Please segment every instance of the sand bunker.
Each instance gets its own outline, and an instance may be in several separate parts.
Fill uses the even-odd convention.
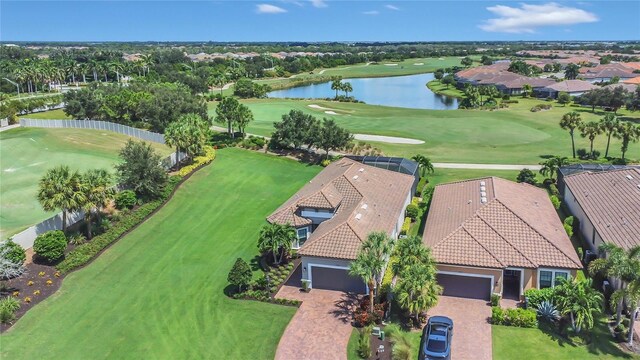
[[[398,64],[383,64],[386,66],[398,66]]]
[[[425,64],[423,63],[414,63],[413,65],[417,66],[421,66]]]
[[[424,141],[415,139],[395,137],[385,136],[374,135],[362,134],[354,134],[354,139],[358,140],[367,141],[383,142],[387,143],[402,144],[415,144],[415,145],[424,143]]]
[[[334,115],[338,115],[336,112],[332,111],[324,111],[325,114]]]

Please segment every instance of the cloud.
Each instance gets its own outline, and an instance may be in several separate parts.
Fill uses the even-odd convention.
[[[367,11],[363,12],[363,14],[368,15],[378,15],[379,13],[379,11],[375,10],[370,10],[372,11]]]
[[[527,4],[523,3],[520,8],[501,5],[491,6],[486,9],[499,17],[486,20],[479,28],[485,31],[490,32],[521,33],[534,33],[537,28],[549,26],[562,26],[595,22],[599,20],[595,14],[576,8],[565,6],[553,2],[544,4]]]
[[[327,3],[323,0],[310,0],[311,3],[314,7],[319,8],[323,8],[328,7]]]
[[[285,13],[288,11],[287,10],[277,6],[269,4],[257,4],[256,7],[256,11],[261,14],[274,14]]]
[[[388,4],[384,6],[387,7],[385,8],[396,11],[400,10],[401,9],[393,5]]]

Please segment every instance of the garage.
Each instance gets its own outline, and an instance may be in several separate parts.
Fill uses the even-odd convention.
[[[315,266],[310,266],[311,270],[311,286],[315,289],[322,289],[360,293],[366,293],[366,288],[364,282],[359,277],[355,277],[348,274],[348,270],[343,269]]]
[[[443,295],[449,296],[478,299],[489,300],[492,290],[492,279],[488,277],[471,276],[455,275],[451,274],[437,273],[437,281],[443,288]]]

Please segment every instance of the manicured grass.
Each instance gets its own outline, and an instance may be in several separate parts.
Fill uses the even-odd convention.
[[[36,199],[37,185],[40,178],[49,168],[60,165],[68,165],[72,168],[84,171],[91,168],[104,168],[111,171],[118,158],[118,152],[130,137],[107,131],[73,129],[17,128],[0,133],[0,162],[2,171],[0,173],[0,196],[2,200],[0,207],[0,238],[4,238],[53,215],[52,213],[44,212]],[[159,144],[153,144],[154,148],[165,156],[172,151],[169,147]]]
[[[361,358],[358,353],[358,345],[359,333],[358,329],[354,328],[350,336],[347,348],[347,359],[350,360],[360,360]]]
[[[596,359],[638,359],[638,356],[634,357],[625,353],[614,344],[603,320],[593,330],[593,342],[588,345],[578,345],[536,328],[534,329],[492,325],[493,359],[498,360],[524,359],[533,360],[547,360],[551,359],[559,360],[565,359],[570,360],[579,359],[583,360]]]
[[[452,97],[460,98],[464,97],[464,93],[453,86],[448,86],[443,84],[438,80],[433,80],[427,83],[427,87],[435,93]]]
[[[553,101],[551,110],[533,113],[529,109],[534,105],[545,101],[519,98],[519,104],[511,104],[509,109],[492,111],[472,110],[450,110],[446,111],[398,108],[349,103],[342,103],[314,100],[265,99],[244,101],[253,111],[255,119],[246,130],[250,133],[269,136],[272,132],[273,124],[292,109],[302,110],[319,118],[326,117],[334,120],[354,133],[395,136],[425,140],[424,144],[419,145],[372,143],[389,155],[410,157],[419,152],[438,162],[525,164],[538,164],[545,155],[571,156],[571,142],[568,132],[560,128],[558,124],[563,114],[573,110],[580,111],[585,121],[600,120],[602,113],[592,114],[589,109],[559,105]],[[640,144],[630,144],[627,158],[640,159]],[[610,156],[620,156],[620,141],[612,138]],[[605,136],[598,136],[593,147],[603,153],[606,142]],[[589,141],[576,134],[576,148],[589,148]],[[308,106],[314,104],[333,110],[339,115],[327,115],[324,109],[315,109]],[[640,113],[628,113],[620,112],[628,118],[639,119]],[[213,104],[210,108],[210,114],[215,113]]]
[[[24,118],[41,119],[47,119],[58,120],[67,119],[71,119],[73,118],[69,116],[64,113],[63,109],[57,109],[53,110],[47,111],[42,112],[34,113],[22,116],[20,116]]]
[[[181,186],[169,203],[145,223],[115,244],[90,265],[68,276],[58,293],[35,307],[1,338],[1,358],[26,359],[40,358],[45,354],[48,359],[160,359],[273,359],[280,336],[295,312],[296,308],[257,302],[230,299],[223,292],[227,284],[227,274],[237,257],[250,261],[257,253],[256,239],[266,216],[320,171],[320,167],[302,165],[294,161],[238,149],[220,150],[215,162],[201,170]]]

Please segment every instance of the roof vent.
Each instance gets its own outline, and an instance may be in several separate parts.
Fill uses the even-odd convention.
[[[368,207],[368,205],[366,204],[364,204],[360,207],[363,209],[367,209]]]
[[[481,201],[482,203],[486,203],[487,202],[487,198],[485,197],[481,197]]]
[[[362,214],[360,213],[358,213],[355,217],[356,220],[360,220],[362,218]]]
[[[361,168],[357,171],[362,172],[364,171],[364,168]]]
[[[480,186],[485,186],[486,185],[485,181],[481,181],[480,184]]]
[[[485,186],[481,186],[480,189],[482,191],[486,191],[486,187]]]
[[[480,191],[481,197],[486,197],[486,192],[485,191],[481,191],[481,193]]]
[[[639,184],[637,186],[640,190],[640,184]]]
[[[357,180],[358,179],[358,175],[354,175],[356,176],[353,176],[353,180]]]
[[[626,177],[628,180],[632,180],[634,178],[630,175],[626,175]]]

